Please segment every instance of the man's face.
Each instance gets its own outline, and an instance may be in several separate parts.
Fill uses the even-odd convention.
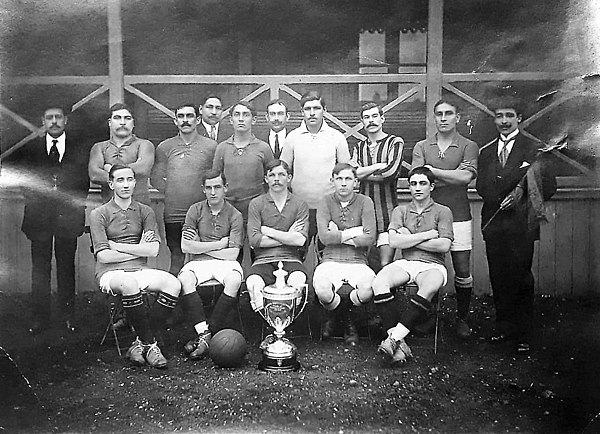
[[[305,102],[305,103],[302,109],[304,119],[307,125],[316,128],[320,128],[322,123],[325,110],[319,99]]]
[[[224,202],[227,189],[226,185],[224,185],[221,176],[210,179],[205,180],[203,187],[204,193],[210,205],[215,206],[221,205]]]
[[[216,125],[220,121],[223,109],[221,101],[217,98],[208,98],[205,103],[201,108],[201,114],[202,120],[206,123],[210,125]]]
[[[277,133],[285,128],[290,116],[286,108],[283,104],[277,103],[271,105],[267,107],[267,112],[266,119],[270,129]]]
[[[256,117],[253,116],[251,111],[246,107],[242,105],[237,105],[232,108],[230,121],[232,125],[235,132],[247,132],[251,130],[252,126],[256,122]]]
[[[49,108],[44,112],[44,116],[42,118],[42,123],[44,127],[46,132],[51,136],[55,138],[59,137],[64,132],[67,122],[67,118],[63,113],[62,109],[58,108]]]
[[[131,136],[133,132],[134,125],[134,121],[133,117],[130,112],[126,109],[120,109],[112,113],[109,122],[110,131],[113,136],[121,138],[127,138]]]
[[[515,109],[511,108],[503,108],[495,110],[495,117],[494,121],[497,129],[501,134],[507,135],[511,133],[517,129],[519,124],[522,119],[521,115],[518,115]]]
[[[437,130],[441,133],[446,133],[451,132],[456,130],[457,123],[460,121],[460,116],[457,112],[455,107],[451,105],[446,103],[442,103],[435,108],[434,113],[435,122]]]
[[[195,111],[193,107],[184,107],[177,110],[175,114],[174,122],[180,132],[184,134],[189,134],[195,131],[198,121]]]
[[[283,166],[280,165],[268,171],[265,177],[267,183],[270,191],[279,192],[286,190],[292,178],[287,172]]]
[[[333,176],[332,180],[336,192],[341,199],[349,199],[352,197],[354,189],[357,185],[358,181],[351,169],[344,169],[338,173]]]
[[[410,193],[413,199],[417,201],[425,201],[429,199],[434,186],[429,182],[428,177],[423,174],[415,174],[409,178],[409,187]]]
[[[361,120],[363,124],[364,128],[368,133],[375,134],[382,130],[383,125],[385,118],[379,114],[379,108],[373,106],[373,108],[366,110],[362,113]]]
[[[114,195],[122,199],[127,199],[131,197],[135,186],[136,182],[133,170],[129,168],[125,168],[114,171],[112,179],[109,179],[109,187],[114,191]]]

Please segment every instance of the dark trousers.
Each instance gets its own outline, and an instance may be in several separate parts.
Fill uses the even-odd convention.
[[[177,276],[184,263],[185,256],[181,249],[181,235],[183,223],[165,223],[165,234],[167,245],[171,254],[171,258],[170,273]]]
[[[40,320],[50,320],[51,292],[51,270],[52,248],[54,243],[54,254],[56,259],[57,277],[57,286],[58,306],[62,316],[72,316],[74,312],[75,290],[75,256],[77,245],[77,237],[63,237],[50,235],[44,238],[31,240],[32,278],[32,289],[33,315]]]
[[[526,234],[511,234],[507,235],[487,237],[485,238],[487,257],[496,313],[496,320],[498,331],[504,333],[515,334],[519,337],[527,338],[532,325],[534,290],[534,279],[531,271],[534,246],[534,238]]]

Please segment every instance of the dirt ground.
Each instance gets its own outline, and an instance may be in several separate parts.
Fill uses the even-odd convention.
[[[78,295],[80,330],[73,335],[53,328],[36,337],[29,334],[29,297],[0,292],[0,432],[117,432],[121,433],[190,431],[208,433],[290,433],[493,432],[588,433],[600,432],[600,396],[600,299],[569,300],[546,298],[537,299],[536,332],[530,356],[516,356],[510,345],[491,346],[484,338],[493,325],[493,311],[490,298],[477,298],[472,309],[477,336],[469,342],[458,341],[452,333],[454,298],[445,297],[441,317],[441,341],[435,356],[432,336],[407,339],[416,357],[407,364],[391,369],[376,355],[377,331],[371,329],[371,340],[366,336],[356,349],[345,348],[341,340],[322,342],[316,337],[319,326],[319,309],[312,305],[309,310],[314,338],[305,337],[307,320],[301,317],[293,328],[302,370],[290,373],[266,373],[257,370],[262,322],[243,303],[241,310],[245,334],[250,347],[244,366],[234,369],[217,368],[209,359],[191,363],[183,357],[179,348],[191,336],[183,323],[175,322],[168,335],[169,367],[165,370],[134,367],[118,356],[113,339],[101,346],[100,341],[107,322],[108,301],[102,294],[86,293]],[[121,335],[125,346],[132,336]]]

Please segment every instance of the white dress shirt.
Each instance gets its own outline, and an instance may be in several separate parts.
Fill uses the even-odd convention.
[[[62,161],[65,151],[65,147],[66,135],[64,131],[63,134],[57,138],[52,137],[50,134],[46,133],[46,144],[47,154],[50,155],[50,151],[53,144],[53,140],[58,140],[56,145],[59,153],[59,162],[63,162]]]

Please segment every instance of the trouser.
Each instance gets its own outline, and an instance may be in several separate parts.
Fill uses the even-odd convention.
[[[169,272],[174,275],[177,276],[184,263],[185,256],[181,249],[181,234],[183,226],[183,223],[165,223],[165,234],[166,242],[171,254],[171,262]]]
[[[534,279],[531,270],[533,257],[534,243],[533,237],[523,234],[486,237],[486,251],[496,313],[496,322],[500,332],[520,335],[526,338],[529,333],[532,325],[534,290]]]
[[[57,276],[57,292],[58,304],[61,315],[72,316],[74,312],[75,288],[75,256],[77,245],[77,237],[63,237],[50,235],[44,238],[31,240],[32,282],[32,297],[33,313],[36,318],[42,320],[49,320],[51,313],[50,309],[51,303],[51,270],[52,248],[54,243],[54,252],[56,260]]]

